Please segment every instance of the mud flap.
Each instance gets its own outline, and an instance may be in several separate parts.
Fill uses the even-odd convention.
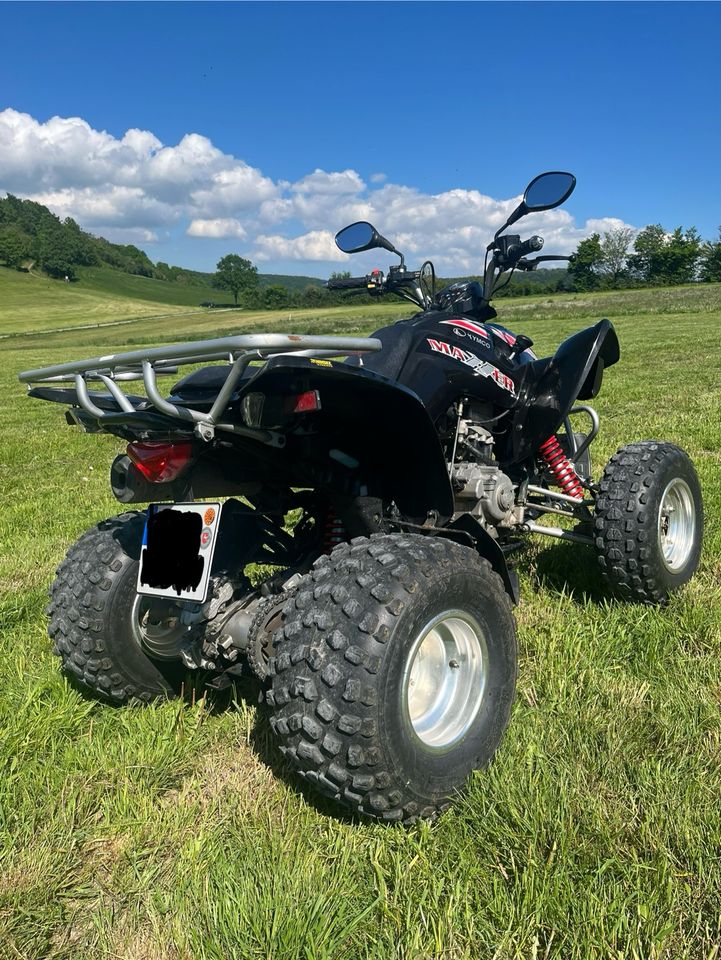
[[[514,604],[518,605],[520,597],[519,581],[515,572],[509,569],[504,553],[497,542],[481,525],[471,514],[463,514],[444,528],[444,532],[459,542],[466,542],[470,540],[480,556],[489,561],[493,569],[501,578],[507,592]],[[454,532],[462,536],[453,536]]]

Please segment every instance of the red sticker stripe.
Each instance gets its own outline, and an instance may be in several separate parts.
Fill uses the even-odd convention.
[[[493,332],[511,346],[515,346],[516,338],[511,334],[494,326],[490,327],[493,331]]]

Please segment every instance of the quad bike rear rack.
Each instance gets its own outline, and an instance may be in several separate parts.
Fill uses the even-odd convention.
[[[281,445],[281,438],[270,431],[243,426],[222,420],[245,369],[254,361],[267,361],[271,356],[288,355],[318,358],[343,357],[382,350],[382,341],[372,338],[272,333],[268,334],[249,334],[179,343],[74,361],[21,372],[18,380],[28,384],[28,392],[33,393],[32,385],[39,385],[74,382],[77,403],[100,427],[139,415],[147,415],[151,408],[173,421],[181,421],[184,426],[192,425],[194,433],[203,440],[210,441],[218,430],[253,438],[272,445]],[[224,360],[232,367],[209,410],[203,411],[172,402],[162,396],[157,383],[157,376],[176,374],[179,366]],[[120,389],[117,382],[143,380],[146,397],[131,397]],[[107,394],[90,396],[88,381],[99,381],[107,388]],[[43,390],[42,399],[60,399]]]

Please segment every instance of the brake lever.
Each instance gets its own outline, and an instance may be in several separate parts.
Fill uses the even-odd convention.
[[[517,262],[516,267],[527,271],[531,271],[537,269],[538,265],[543,262],[554,261],[569,261],[571,256],[557,255],[542,255],[530,260],[523,258]]]

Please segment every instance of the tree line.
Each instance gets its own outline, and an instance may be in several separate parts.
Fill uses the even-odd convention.
[[[0,262],[13,269],[39,268],[52,277],[74,279],[77,266],[107,266],[127,273],[192,286],[212,286],[232,293],[235,304],[254,309],[330,306],[351,302],[372,302],[363,290],[350,293],[329,290],[313,279],[289,278],[268,283],[249,260],[232,253],[219,260],[214,275],[151,261],[146,253],[133,245],[115,244],[82,230],[72,218],[60,219],[43,205],[9,195],[0,201]],[[721,282],[721,226],[717,241],[704,241],[695,227],[668,231],[658,223],[635,233],[628,227],[595,234],[580,242],[566,269],[548,269],[515,275],[499,295],[512,296],[592,290],[645,285],[665,285],[695,282]],[[456,278],[439,279],[439,289]]]
[[[106,265],[124,272],[148,276],[154,276],[155,266],[144,252],[133,245],[113,244],[106,240],[83,231],[71,217],[62,220],[41,204],[9,195],[0,199],[0,259],[8,267],[18,269],[37,267],[52,277],[73,279],[78,266]]]
[[[695,227],[685,229],[680,226],[669,232],[660,224],[648,225],[636,234],[629,228],[620,228],[600,234],[596,233],[580,242],[569,263],[568,275],[574,290],[589,290],[628,287],[641,285],[658,286],[685,284],[693,282],[721,282],[721,226],[717,241],[704,241]]]

